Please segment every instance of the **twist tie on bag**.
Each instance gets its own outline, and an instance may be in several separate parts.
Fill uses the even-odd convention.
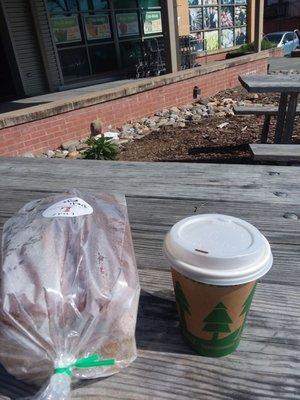
[[[73,369],[76,368],[90,368],[104,366],[110,366],[115,365],[115,359],[106,359],[100,358],[102,357],[97,354],[93,354],[93,355],[83,358],[77,360],[73,363],[67,366],[54,369],[54,374],[64,374],[70,376],[74,375],[73,374]]]

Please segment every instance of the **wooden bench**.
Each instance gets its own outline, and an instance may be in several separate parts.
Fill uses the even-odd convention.
[[[270,122],[271,116],[276,116],[278,112],[278,108],[273,106],[234,106],[234,113],[237,115],[264,115],[265,117],[261,135],[261,143],[267,143],[267,140],[270,126]],[[296,115],[300,115],[300,107],[297,107]]]
[[[250,144],[250,148],[255,160],[260,161],[272,161],[289,163],[290,162],[300,162],[300,145],[290,144],[287,145],[283,144]]]

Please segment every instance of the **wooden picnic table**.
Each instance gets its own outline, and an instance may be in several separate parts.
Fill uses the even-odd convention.
[[[142,290],[141,294],[136,334],[138,350],[138,358],[132,365],[118,374],[103,380],[84,381],[74,385],[73,399],[134,400],[187,400],[194,399],[209,400],[300,399],[300,203],[300,169],[296,167],[275,166],[167,163],[140,163],[52,160],[18,158],[14,159],[0,159],[0,226],[26,202],[75,187],[95,191],[118,191],[126,194]],[[240,346],[236,352],[229,356],[215,359],[198,356],[184,343],[179,330],[179,323],[175,305],[170,272],[161,250],[164,236],[169,228],[180,219],[193,213],[224,213],[245,219],[259,228],[270,241],[274,257],[274,267],[259,283]],[[0,399],[14,399],[20,395],[31,394],[37,389],[16,380],[0,369]]]
[[[298,97],[300,92],[300,80],[299,76],[294,76],[279,74],[274,75],[254,75],[240,76],[239,80],[244,87],[251,93],[280,93],[280,100],[279,104],[275,134],[275,143],[285,143],[287,144],[292,142],[292,136],[298,101]]]

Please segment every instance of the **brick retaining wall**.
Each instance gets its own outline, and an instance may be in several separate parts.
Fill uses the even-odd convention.
[[[244,56],[239,59],[222,61],[213,66],[202,67],[151,79],[144,85],[139,86],[137,81],[126,89],[119,88],[115,90],[111,90],[92,99],[82,96],[77,100],[67,104],[59,105],[53,104],[33,107],[30,113],[29,109],[15,112],[15,118],[0,119],[0,125],[13,125],[0,129],[0,156],[14,156],[21,155],[27,152],[38,153],[58,147],[61,143],[73,139],[80,139],[86,137],[89,133],[91,121],[100,118],[106,128],[110,125],[116,128],[131,120],[135,120],[151,115],[164,108],[183,105],[194,101],[193,96],[193,86],[201,87],[201,97],[211,96],[219,91],[239,85],[238,78],[240,74],[267,73],[268,57],[256,57],[252,56]],[[11,113],[7,113],[8,118]]]

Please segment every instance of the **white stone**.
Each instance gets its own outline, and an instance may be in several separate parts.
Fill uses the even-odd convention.
[[[104,137],[109,138],[116,140],[119,140],[119,132],[115,132],[109,131],[107,133],[106,131],[103,135]]]
[[[54,157],[55,156],[55,152],[52,150],[48,150],[46,153],[47,157],[50,158]]]
[[[171,113],[174,114],[179,114],[180,112],[179,108],[177,107],[171,107],[170,110]]]
[[[28,158],[34,158],[35,156],[31,153],[25,153],[21,156],[23,157]]]
[[[76,150],[76,146],[80,143],[79,142],[78,140],[71,140],[67,141],[61,144],[62,149],[64,150],[68,150],[71,146],[75,146],[75,150]]]
[[[218,129],[222,129],[230,124],[228,123],[230,122],[225,122],[223,123],[222,123],[216,127],[220,128]]]

